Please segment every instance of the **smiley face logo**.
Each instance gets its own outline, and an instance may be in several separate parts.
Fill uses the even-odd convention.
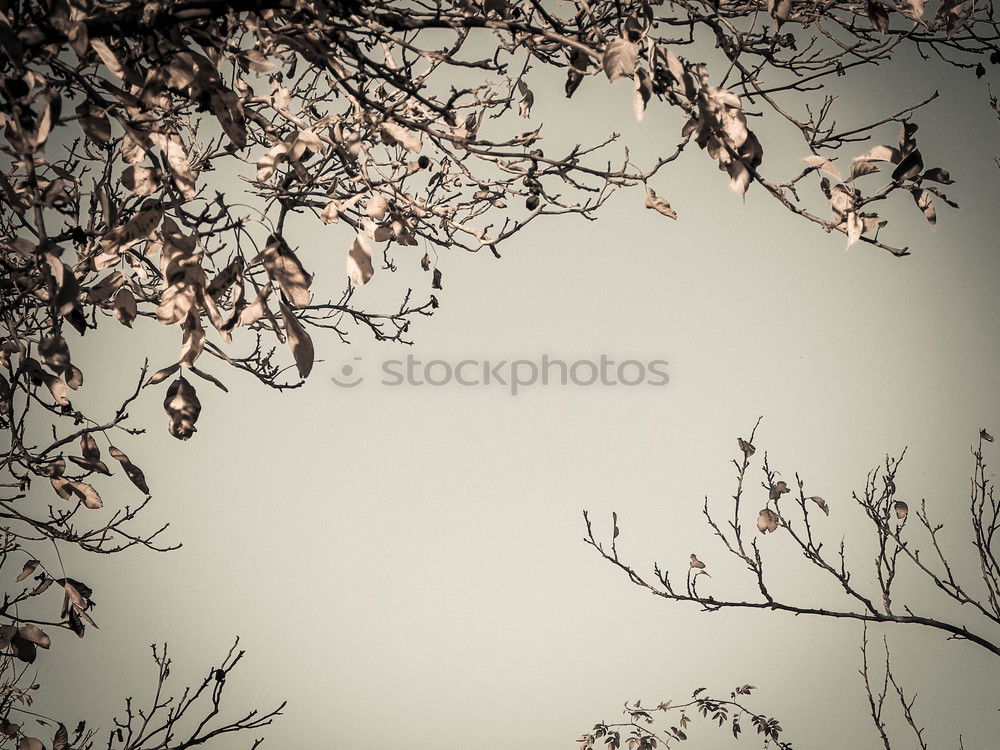
[[[339,376],[335,375],[330,378],[337,386],[344,388],[352,388],[362,383],[364,379],[361,375],[357,374],[357,369],[353,364],[346,363],[339,368]],[[362,358],[359,356],[352,358],[356,361],[360,362]]]

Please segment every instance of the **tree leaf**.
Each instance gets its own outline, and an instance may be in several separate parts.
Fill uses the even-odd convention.
[[[51,641],[48,635],[43,632],[36,624],[28,623],[18,628],[17,633],[20,637],[42,648],[48,649],[51,645]]]
[[[77,119],[85,135],[91,140],[100,145],[106,145],[111,140],[111,125],[104,109],[91,102],[84,102],[76,107]]]
[[[638,55],[638,46],[624,37],[616,37],[610,41],[606,47],[602,56],[602,67],[608,79],[612,82],[620,78],[631,78],[635,74]]]
[[[371,256],[372,250],[360,233],[356,237],[348,253],[347,260],[347,273],[352,283],[357,286],[365,285],[372,277],[374,273]]]
[[[113,310],[115,318],[123,325],[130,328],[137,316],[137,305],[134,296],[128,287],[123,286],[118,291],[115,296],[113,304]]]
[[[635,72],[634,77],[635,90],[633,100],[634,113],[637,121],[642,122],[647,104],[652,95],[652,81],[647,71],[642,67],[638,67]]]
[[[163,406],[168,415],[168,430],[171,435],[180,440],[188,440],[196,430],[195,424],[200,414],[201,408],[195,388],[181,376],[168,387]]]
[[[160,148],[169,170],[175,186],[185,200],[193,200],[196,196],[196,186],[197,176],[189,162],[187,152],[179,137],[175,135],[152,134]]]
[[[103,507],[103,502],[100,496],[94,487],[84,482],[71,480],[69,484],[73,492],[84,505],[86,507],[90,509],[98,509]]]
[[[159,173],[155,170],[136,165],[131,165],[123,171],[121,179],[122,184],[129,190],[137,195],[144,196],[149,196],[155,192],[160,188],[161,184]]]
[[[300,377],[305,379],[311,371],[314,361],[314,348],[311,338],[289,307],[282,303],[280,309],[285,328],[287,339],[293,355]]]
[[[149,489],[142,471],[136,465],[132,463],[127,455],[122,451],[114,446],[109,446],[109,454],[120,463],[126,475],[133,484],[144,494],[149,495]]]
[[[933,226],[936,224],[936,210],[931,195],[930,191],[918,188],[914,188],[911,192],[917,205],[929,223]]]
[[[256,179],[259,181],[266,181],[274,172],[287,155],[289,150],[289,145],[283,142],[274,146],[270,149],[258,160],[257,165]]]
[[[259,257],[272,281],[276,283],[292,305],[298,307],[309,305],[309,287],[312,281],[312,277],[306,273],[299,259],[282,238],[273,235],[268,238],[267,245]]]
[[[39,561],[35,559],[29,559],[24,565],[18,576],[16,577],[15,582],[20,582],[32,575],[37,568]]]
[[[245,118],[241,101],[239,97],[234,91],[224,88],[214,88],[211,92],[209,98],[209,107],[218,120],[223,130],[236,148],[241,149],[247,145],[247,132]]]
[[[669,218],[673,219],[677,219],[677,214],[671,207],[668,201],[661,197],[657,196],[653,189],[647,187],[646,191],[645,208],[652,209]]]
[[[843,181],[839,168],[834,162],[824,157],[816,155],[811,155],[802,159],[805,163],[826,173],[834,177],[839,181]]]
[[[388,120],[381,124],[380,129],[383,140],[390,145],[399,145],[414,153],[420,153],[422,146],[420,137],[404,128],[394,121]]]

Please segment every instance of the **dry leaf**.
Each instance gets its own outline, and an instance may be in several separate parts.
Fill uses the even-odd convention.
[[[314,349],[311,338],[288,306],[281,304],[280,309],[286,332],[287,339],[293,355],[300,377],[305,379],[311,371],[314,361]]]

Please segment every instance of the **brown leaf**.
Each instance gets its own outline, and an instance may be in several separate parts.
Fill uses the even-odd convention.
[[[931,193],[927,190],[917,188],[913,188],[911,192],[914,198],[916,204],[927,220],[933,227],[936,223],[936,212]]]
[[[631,78],[635,74],[638,55],[638,46],[624,37],[616,37],[609,42],[604,51],[602,58],[602,66],[609,80],[613,82],[619,78]]]
[[[39,561],[34,559],[31,559],[26,562],[18,576],[16,577],[15,582],[20,582],[32,575],[37,568]]]
[[[775,512],[767,508],[765,508],[760,511],[756,524],[759,531],[764,534],[775,531],[779,525],[779,518]]]
[[[671,219],[676,219],[677,215],[667,200],[657,195],[652,189],[647,187],[646,191],[645,208],[652,209]]]
[[[154,373],[145,384],[147,386],[157,384],[165,380],[180,369],[180,364],[173,364]]]
[[[188,316],[183,327],[184,333],[179,356],[179,364],[186,369],[192,367],[203,350],[206,336],[199,318],[195,312]]]
[[[68,500],[73,494],[70,481],[62,476],[55,476],[50,478],[50,482],[57,495],[64,500]]]
[[[287,155],[289,150],[289,146],[285,141],[274,146],[270,149],[258,160],[257,165],[256,179],[259,181],[266,181],[274,172]]]
[[[338,223],[339,219],[340,205],[338,200],[330,200],[325,206],[320,216],[321,221],[325,224]]]
[[[268,283],[260,292],[254,302],[249,305],[240,313],[239,320],[239,325],[249,326],[269,313],[267,308],[266,301],[272,290],[272,286]]]
[[[86,432],[81,437],[81,452],[84,458],[91,460],[99,460],[101,453],[96,441],[91,432]]]
[[[295,316],[293,311],[286,305],[282,303],[280,309],[286,332],[288,343],[291,349],[300,377],[304,379],[310,374],[314,362],[314,349],[311,338],[302,325]]]
[[[66,369],[65,378],[65,382],[70,389],[76,390],[84,383],[82,371],[74,365],[70,364]]]
[[[298,258],[282,239],[272,235],[268,239],[267,245],[259,256],[271,280],[276,283],[292,305],[298,307],[309,305],[309,288],[313,278],[306,272]]]
[[[159,146],[176,187],[185,200],[193,200],[196,196],[196,186],[197,176],[190,165],[186,149],[178,136],[174,135],[165,135],[157,133],[152,136]]]
[[[133,484],[145,494],[149,496],[149,489],[143,473],[140,468],[133,464],[125,453],[114,446],[109,446],[109,454],[121,464],[126,475]]]
[[[43,380],[50,393],[57,404],[67,407],[70,403],[68,396],[68,386],[63,380],[54,375],[47,373],[43,373]]]
[[[171,435],[181,440],[188,440],[196,430],[195,424],[201,411],[201,405],[193,386],[183,378],[179,378],[169,386],[164,402],[164,408],[168,415],[168,429]]]
[[[122,172],[121,181],[124,187],[139,196],[149,196],[158,190],[161,185],[159,171],[137,165],[131,165]]]
[[[347,272],[351,282],[357,286],[366,284],[372,277],[374,273],[371,256],[372,250],[360,233],[356,237],[349,251],[347,258]]]
[[[99,145],[107,144],[111,138],[111,125],[104,109],[90,102],[85,102],[76,107],[76,112],[79,123],[86,136]]]
[[[811,155],[804,158],[803,161],[810,166],[827,173],[835,178],[839,181],[843,181],[843,178],[837,165],[829,159],[816,155]]]
[[[815,503],[827,516],[829,516],[830,510],[828,505],[824,498],[817,496],[813,496],[808,498]]]
[[[419,136],[404,128],[394,121],[390,120],[381,124],[380,129],[383,140],[390,145],[399,145],[412,152],[417,153],[421,152],[422,144]]]
[[[645,111],[648,103],[652,95],[652,81],[647,71],[642,67],[638,67],[635,72],[634,77],[635,90],[633,100],[634,113],[637,121],[641,122],[643,120]]]
[[[59,723],[53,739],[52,750],[70,750],[67,728],[61,723]]]
[[[73,456],[69,456],[69,459],[74,463],[89,472],[94,472],[106,475],[110,475],[110,472],[107,467],[102,461],[83,458]]]
[[[134,295],[128,287],[123,286],[118,291],[115,296],[113,304],[113,312],[116,319],[123,325],[130,328],[137,316],[137,305]]]
[[[103,507],[103,502],[100,496],[92,486],[86,483],[78,481],[70,481],[69,485],[73,492],[82,503],[89,509],[98,509]]]
[[[48,635],[43,632],[36,624],[28,623],[18,628],[17,633],[20,637],[42,648],[48,649],[51,645],[51,641]]]
[[[218,120],[224,131],[234,146],[242,150],[247,144],[247,129],[242,104],[239,97],[234,91],[223,88],[213,88],[209,98],[209,107]]]

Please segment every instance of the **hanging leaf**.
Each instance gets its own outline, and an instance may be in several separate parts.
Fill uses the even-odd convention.
[[[267,245],[259,257],[272,281],[276,283],[293,306],[300,307],[308,305],[309,301],[309,287],[312,281],[312,277],[306,273],[301,263],[295,254],[287,245],[282,238],[273,235],[268,238]]]
[[[262,289],[253,303],[245,308],[240,314],[239,319],[239,325],[247,326],[251,325],[269,313],[267,308],[266,301],[272,290],[272,286],[269,284]]]
[[[642,67],[638,67],[635,72],[634,78],[635,90],[633,99],[634,113],[637,121],[641,122],[643,120],[645,111],[648,103],[652,95],[652,82],[648,72]]]
[[[391,120],[381,123],[380,130],[383,140],[390,145],[399,145],[414,153],[420,153],[422,146],[420,137]]]
[[[320,218],[324,224],[338,223],[339,219],[340,205],[338,200],[331,200],[326,205],[321,213]]]
[[[104,109],[90,102],[84,102],[76,107],[77,119],[83,131],[88,138],[99,145],[106,145],[111,140],[111,125]]]
[[[92,486],[86,483],[79,481],[69,481],[69,487],[75,496],[89,509],[98,509],[103,507],[103,502],[100,496]]]
[[[607,44],[602,57],[602,67],[608,79],[612,82],[620,78],[631,78],[635,74],[638,55],[638,46],[624,37],[616,37]]]
[[[769,498],[776,501],[780,499],[781,495],[788,493],[790,490],[785,481],[780,480],[770,486]]]
[[[808,498],[815,503],[827,516],[829,516],[830,510],[828,505],[824,498],[817,496],[813,496]]]
[[[161,185],[161,181],[158,171],[137,165],[131,165],[123,171],[121,181],[124,187],[139,196],[149,196],[158,190]]]
[[[876,162],[889,162],[897,165],[902,158],[901,152],[895,148],[885,145],[881,145],[873,148],[852,160],[851,173],[851,180],[864,175],[879,171]]]
[[[534,94],[528,87],[523,80],[519,79],[517,83],[517,87],[522,96],[519,102],[519,116],[526,119],[530,117],[530,111],[534,101]]]
[[[280,309],[286,332],[287,339],[293,355],[300,377],[305,379],[311,371],[314,361],[314,348],[311,338],[302,325],[288,306],[281,304]]]
[[[153,136],[160,148],[171,174],[174,184],[185,200],[193,200],[196,196],[196,183],[197,177],[189,162],[187,152],[181,140],[175,135],[166,136],[161,134],[154,134]]]
[[[677,219],[677,214],[671,207],[667,200],[658,196],[652,189],[647,187],[646,191],[645,208],[652,209],[669,218],[673,219]]]
[[[33,574],[39,564],[39,560],[31,559],[25,563],[21,571],[14,581],[16,582],[21,582]]]
[[[931,226],[935,226],[937,215],[930,191],[918,188],[914,188],[911,192],[917,205]]]
[[[827,158],[816,155],[811,155],[804,158],[803,161],[810,166],[820,170],[834,177],[839,181],[843,181],[839,168],[836,164]]]
[[[347,273],[352,283],[357,286],[365,285],[372,277],[374,273],[371,256],[372,251],[362,235],[358,233],[347,256]]]
[[[137,306],[135,298],[131,291],[128,287],[124,286],[118,290],[115,296],[113,304],[113,313],[118,322],[130,328],[137,316]]]
[[[236,148],[241,149],[247,145],[247,132],[245,118],[241,101],[239,97],[234,91],[223,88],[213,88],[209,97],[209,106],[212,112],[218,120],[223,130]]]
[[[180,440],[188,440],[196,430],[195,423],[200,415],[201,405],[193,386],[183,378],[179,378],[168,387],[164,403],[164,408],[168,415],[168,429],[171,435]]]
[[[142,471],[134,464],[130,460],[124,452],[114,446],[109,446],[109,454],[121,464],[126,475],[133,484],[144,494],[149,495],[149,489]]]
[[[274,172],[287,155],[289,150],[289,145],[283,142],[274,146],[270,149],[258,160],[257,165],[256,179],[259,181],[266,181]]]
[[[779,518],[775,512],[767,508],[765,508],[760,511],[756,524],[759,531],[763,534],[777,530],[779,523]]]

